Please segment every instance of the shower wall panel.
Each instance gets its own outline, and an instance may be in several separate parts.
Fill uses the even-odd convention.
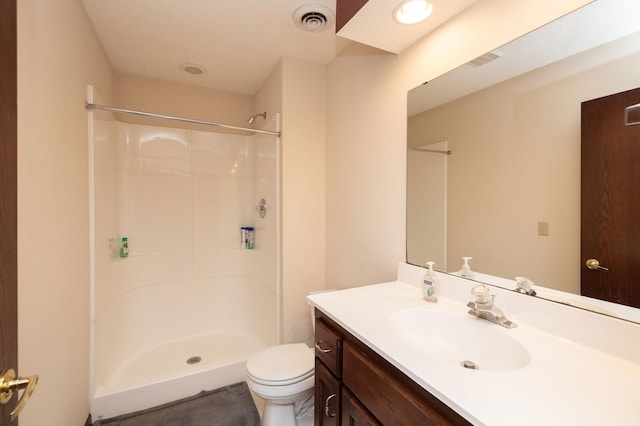
[[[95,140],[96,272],[96,315],[115,297],[140,287],[161,283],[217,276],[246,276],[256,279],[276,293],[277,192],[275,187],[276,171],[276,154],[274,138],[267,136],[242,136],[147,126],[115,122],[98,121],[106,136]],[[255,226],[256,250],[240,249],[240,230],[241,226]],[[130,253],[126,260],[118,256],[122,237],[127,237]],[[262,219],[256,206],[263,197],[267,203],[267,215]]]

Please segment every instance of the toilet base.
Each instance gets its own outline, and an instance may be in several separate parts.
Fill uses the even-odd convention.
[[[262,415],[262,426],[314,426],[314,413],[312,408],[303,415],[296,417],[295,414],[293,405],[283,405],[270,404],[266,405]]]
[[[266,402],[262,417],[262,426],[296,426],[294,404],[286,404],[282,405],[267,403]]]
[[[262,426],[312,426],[314,422],[313,389],[304,392],[307,394],[300,402],[280,404],[268,401],[265,401],[264,408],[262,415]]]

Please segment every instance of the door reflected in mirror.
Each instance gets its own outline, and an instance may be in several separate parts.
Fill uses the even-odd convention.
[[[471,268],[481,273],[513,280],[517,276],[524,276],[556,293],[555,298],[582,307],[599,305],[598,301],[576,298],[580,293],[580,274],[586,267],[580,251],[581,102],[640,87],[640,20],[640,1],[598,0],[573,13],[496,50],[496,59],[481,66],[464,65],[408,93],[408,140],[407,261],[421,266],[442,252],[437,269],[450,272],[459,270],[464,256],[473,257]],[[438,178],[446,182],[446,206],[442,228],[420,235],[416,230],[425,226],[414,222],[426,220],[416,209],[426,190],[419,183],[425,166],[413,158],[418,154],[431,157],[427,161],[443,161],[441,153],[415,153],[414,148],[426,147],[446,141],[452,154],[446,158],[446,172]],[[607,307],[593,311],[611,312]]]

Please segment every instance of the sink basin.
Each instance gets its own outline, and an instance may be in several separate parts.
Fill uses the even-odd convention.
[[[433,359],[446,364],[483,371],[511,371],[523,368],[529,364],[531,358],[527,349],[508,334],[516,331],[501,327],[489,322],[464,313],[459,314],[421,309],[408,309],[393,313],[387,318],[393,334],[413,349]]]

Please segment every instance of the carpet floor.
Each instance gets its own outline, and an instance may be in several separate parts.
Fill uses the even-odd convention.
[[[137,412],[122,415],[108,419],[102,419],[92,424],[96,426],[260,426],[260,417],[246,383],[242,382],[211,391],[205,391],[193,396]]]

